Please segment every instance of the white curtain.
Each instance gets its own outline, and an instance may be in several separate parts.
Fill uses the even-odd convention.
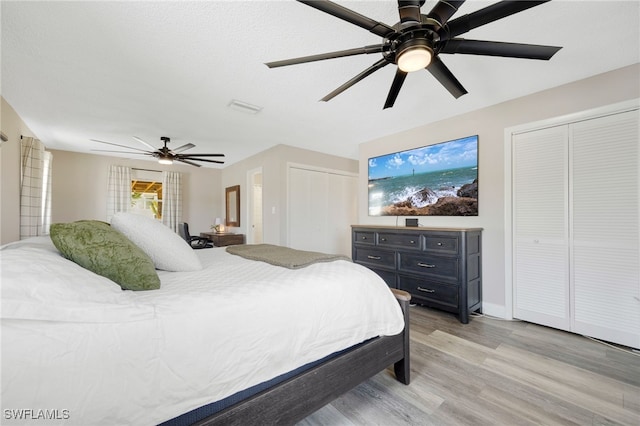
[[[42,200],[42,228],[44,234],[49,234],[49,231],[51,223],[52,180],[52,163],[53,157],[52,153],[48,151],[44,151],[43,185],[42,191],[43,195]]]
[[[21,180],[20,203],[20,238],[22,239],[33,236],[43,235],[47,233],[50,222],[50,204],[51,164],[52,158],[51,154],[46,152],[43,144],[37,139],[29,137],[21,137]]]
[[[178,225],[181,221],[182,211],[182,189],[181,174],[178,172],[167,172],[163,172],[162,191],[162,223],[167,226],[175,232],[178,232]]]
[[[131,204],[131,171],[129,167],[123,166],[111,165],[109,171],[107,194],[108,192],[107,207],[107,222],[110,222],[112,217],[118,212],[126,212],[130,210]]]

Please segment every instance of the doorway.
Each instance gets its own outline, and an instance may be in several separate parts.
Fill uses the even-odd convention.
[[[263,243],[263,188],[262,167],[247,172],[247,186],[249,190],[247,192],[247,216],[248,220],[247,227],[247,243],[252,244],[258,244]]]

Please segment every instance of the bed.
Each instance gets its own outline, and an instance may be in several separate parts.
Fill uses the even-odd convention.
[[[275,424],[293,424],[371,376],[393,365],[397,379],[409,384],[408,294],[397,291],[396,296],[374,272],[345,260],[322,261],[295,270],[231,254],[223,247],[193,251],[202,269],[176,272],[157,270],[161,288],[145,291],[124,291],[110,280],[66,259],[48,237],[35,237],[1,247],[2,289],[2,424],[152,425],[217,424]]]

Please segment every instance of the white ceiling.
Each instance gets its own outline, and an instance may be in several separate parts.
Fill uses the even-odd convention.
[[[393,109],[382,110],[396,67],[388,65],[327,103],[318,100],[378,60],[379,53],[272,69],[265,67],[265,62],[339,50],[379,43],[381,39],[365,30],[294,1],[111,2],[2,1],[1,94],[48,148],[83,152],[110,147],[89,141],[97,139],[144,149],[132,136],[137,136],[158,147],[162,136],[170,136],[172,148],[190,142],[198,147],[187,152],[225,152],[227,166],[277,144],[286,144],[356,159],[359,143],[615,69],[640,62],[640,1],[553,1],[476,29],[462,36],[468,38],[563,46],[550,62],[465,55],[440,55],[442,59],[470,93],[456,100],[426,71],[409,74]],[[392,25],[398,21],[395,0],[337,2],[373,19]],[[234,99],[263,107],[260,113],[253,115],[230,109],[227,104]],[[467,1],[454,18],[495,2]],[[422,13],[427,13],[436,2],[427,0]]]

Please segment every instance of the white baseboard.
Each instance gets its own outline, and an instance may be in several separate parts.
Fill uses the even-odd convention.
[[[504,305],[500,305],[483,302],[482,305],[482,311],[485,315],[506,319],[512,319],[512,314],[507,315],[506,307]]]

